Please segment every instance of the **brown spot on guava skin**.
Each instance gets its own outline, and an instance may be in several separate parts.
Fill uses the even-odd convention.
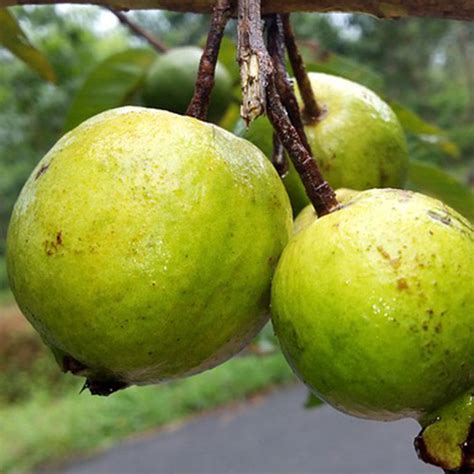
[[[447,213],[434,210],[428,210],[427,213],[430,218],[437,221],[449,226],[452,225],[452,221],[450,216]]]
[[[49,256],[56,254],[63,243],[62,231],[58,231],[56,235],[54,240],[51,241],[47,240],[44,243],[45,253]]]
[[[382,256],[384,258],[388,260],[392,259],[391,258],[390,254],[382,247],[381,246],[377,246],[377,250]]]
[[[48,169],[50,165],[48,164],[43,164],[38,171],[35,176],[35,180],[36,180],[42,176]]]
[[[399,258],[395,258],[390,260],[390,263],[394,269],[398,269],[400,267],[401,263],[401,259]]]
[[[397,280],[397,289],[400,291],[406,290],[408,289],[408,285],[405,279],[403,278],[401,278]]]

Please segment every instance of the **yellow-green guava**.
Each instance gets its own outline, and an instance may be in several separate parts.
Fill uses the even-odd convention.
[[[184,115],[193,96],[202,50],[192,46],[174,48],[159,56],[151,67],[145,81],[143,97],[146,106],[166,110]],[[221,119],[231,102],[232,98],[232,79],[225,66],[218,62],[216,67],[214,87],[211,96],[208,113],[208,120],[215,123]]]
[[[470,426],[474,421],[474,230],[469,221],[439,201],[413,192],[389,189],[376,189],[358,193],[331,214],[315,219],[291,239],[280,260],[272,284],[272,321],[286,358],[300,379],[317,395],[339,410],[358,417],[380,420],[393,420],[405,417],[417,418],[424,426],[441,421],[455,424],[439,430],[429,442],[448,467],[457,463]],[[449,454],[435,446],[449,444],[443,437],[451,436]],[[427,427],[427,435],[435,428]]]
[[[321,73],[310,73],[309,77],[317,100],[324,113],[316,123],[305,125],[305,131],[311,148],[325,178],[333,188],[347,188],[362,190],[378,187],[402,187],[405,182],[408,168],[408,150],[403,130],[395,114],[386,102],[366,87],[343,78]],[[247,139],[256,145],[270,158],[272,150],[272,128],[268,120],[263,117],[253,122],[246,131],[242,121],[237,125],[236,134]],[[284,181],[296,214],[309,203],[304,187],[292,164]],[[297,97],[301,106],[301,99],[296,88]]]
[[[288,239],[292,223],[291,208],[287,194],[275,170],[261,152],[251,144],[216,126],[168,112],[136,107],[125,107],[106,112],[88,120],[62,138],[40,162],[24,187],[15,206],[8,232],[7,249],[8,274],[12,290],[22,311],[52,349],[62,368],[87,377],[92,392],[105,393],[130,384],[146,384],[193,374],[215,366],[238,352],[263,326],[269,315],[270,282],[278,259]]]

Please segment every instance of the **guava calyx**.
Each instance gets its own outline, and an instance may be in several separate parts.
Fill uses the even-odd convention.
[[[100,376],[96,374],[92,375],[90,368],[85,365],[81,362],[69,355],[65,355],[60,362],[60,366],[65,373],[69,372],[74,375],[84,376],[86,377],[86,381],[81,391],[88,389],[92,395],[108,396],[117,391],[128,387],[129,384],[113,377],[114,376]]]
[[[472,474],[474,470],[474,390],[464,395],[421,421],[423,428],[415,439],[414,444],[418,457],[426,463],[441,467],[447,472],[454,472],[458,474]]]
[[[88,389],[92,395],[108,396],[122,389],[126,388],[130,385],[122,381],[114,380],[96,380],[87,378],[85,383],[81,391]]]

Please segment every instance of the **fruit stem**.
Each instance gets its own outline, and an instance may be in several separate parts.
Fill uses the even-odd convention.
[[[302,180],[309,198],[319,216],[325,215],[335,210],[338,206],[334,191],[324,179],[316,162],[313,158],[311,148],[307,140],[297,101],[291,84],[288,78],[284,60],[284,40],[282,20],[280,15],[273,15],[267,18],[268,51],[271,56],[273,65],[273,74],[267,87],[267,114],[280,140],[289,153]]]
[[[275,84],[274,78],[272,77],[267,87],[267,114],[283,145],[290,156],[296,169],[299,174],[304,185],[308,196],[317,213],[320,217],[334,211],[338,206],[334,191],[321,175],[319,168],[316,162],[302,143],[296,130],[291,123],[287,113],[283,106]]]
[[[422,430],[415,440],[415,448],[419,457],[425,462],[442,468],[446,474],[472,474],[474,470],[474,392],[472,388],[444,406],[420,419]]]
[[[269,78],[273,71],[271,60],[266,50],[263,38],[260,0],[238,0],[238,60],[240,68],[242,95],[241,115],[247,125],[264,113],[266,109],[266,89]]]
[[[210,97],[214,84],[214,77],[219,51],[225,28],[230,17],[232,8],[231,0],[217,0],[214,6],[207,41],[201,57],[195,88],[194,94],[188,107],[186,115],[202,120],[206,120],[209,105]]]
[[[144,39],[158,52],[163,53],[167,51],[168,49],[161,41],[141,27],[135,23],[130,20],[123,12],[116,10],[112,7],[104,7],[116,16],[120,23],[124,25],[136,35]]]
[[[307,139],[302,118],[296,97],[294,93],[293,87],[288,77],[285,63],[284,50],[284,35],[281,15],[271,15],[266,18],[268,44],[268,50],[271,57],[275,72],[275,83],[282,102],[288,114],[290,121],[295,128],[303,144],[310,154],[313,155],[311,148]]]
[[[291,24],[290,18],[290,14],[282,14],[282,18],[284,34],[284,39],[289,58],[300,92],[304,106],[302,113],[306,124],[311,124],[316,122],[324,114],[324,110],[317,103],[302,56],[299,50]]]
[[[296,100],[291,85],[289,87],[283,56],[283,34],[281,25],[277,17],[266,23],[271,26],[268,38],[274,61],[266,47],[263,37],[263,29],[261,13],[261,0],[239,0],[238,47],[238,55],[241,73],[243,98],[241,114],[247,125],[265,111],[279,139],[288,153],[305,187],[306,192],[318,215],[322,216],[335,210],[338,206],[334,191],[324,179],[316,162],[313,158],[305,135]],[[283,96],[283,102],[279,91],[279,87]],[[294,125],[299,126],[299,131]]]
[[[289,167],[288,166],[288,162],[286,156],[284,152],[284,148],[277,134],[273,131],[273,145],[271,161],[278,173],[281,178],[283,178],[287,175]]]

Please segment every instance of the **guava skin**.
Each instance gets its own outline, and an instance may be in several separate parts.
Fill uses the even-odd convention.
[[[423,418],[474,387],[474,230],[466,219],[439,201],[413,192],[388,189],[376,189],[359,193],[334,212],[315,220],[291,239],[280,260],[272,286],[272,320],[284,353],[296,374],[312,391],[337,409],[357,417],[380,420],[393,420],[405,417]]]
[[[215,366],[237,353],[260,329],[269,318],[270,283],[278,259],[289,238],[292,222],[290,202],[280,179],[270,163],[256,147],[216,126],[167,112],[137,107],[125,107],[106,112],[88,120],[62,138],[40,162],[25,185],[15,206],[8,233],[7,262],[11,288],[22,311],[52,349],[64,369],[89,377],[89,384],[104,380],[121,384],[146,384],[193,374]]]
[[[144,101],[146,106],[166,110],[184,115],[193,96],[202,50],[197,47],[189,47],[174,48],[159,56],[151,68],[145,82],[144,93]],[[214,87],[211,96],[208,113],[208,121],[216,123],[222,118],[232,99],[232,79],[226,68],[219,61],[216,66]]]
[[[305,131],[310,145],[324,177],[333,188],[350,188],[356,190],[385,187],[403,188],[408,170],[408,151],[405,136],[397,117],[388,104],[373,92],[361,85],[340,77],[319,73],[310,73],[309,75],[315,96],[324,113],[316,123],[305,125]],[[251,125],[246,132],[240,123],[236,132],[256,145],[270,158],[272,150],[272,127],[266,118],[260,118]],[[303,184],[292,164],[284,181],[296,215],[309,203]],[[297,99],[302,106],[301,98],[296,87]]]

